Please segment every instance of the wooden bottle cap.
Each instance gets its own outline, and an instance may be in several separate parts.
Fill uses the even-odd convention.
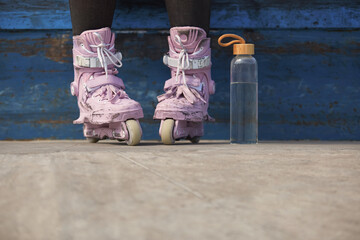
[[[233,54],[236,55],[242,55],[240,54],[247,55],[253,55],[254,53],[254,44],[234,44],[233,47]]]
[[[220,36],[218,40],[218,44],[223,47],[226,47],[231,45],[234,44],[233,47],[233,54],[236,55],[253,55],[254,53],[254,44],[247,44],[243,38],[237,35],[233,34],[225,34],[221,36]],[[234,38],[236,39],[229,42],[225,43],[224,43],[221,41],[225,38],[229,38],[227,37]]]

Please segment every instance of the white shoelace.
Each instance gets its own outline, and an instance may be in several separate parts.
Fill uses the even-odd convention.
[[[110,50],[105,47],[110,46],[110,44],[105,44],[102,37],[99,33],[95,32],[94,35],[97,36],[101,43],[97,45],[88,45],[97,49],[97,52],[98,58],[102,67],[105,69],[106,79],[108,75],[108,70],[106,60],[105,54],[111,62],[113,64],[117,67],[122,67],[122,63],[120,59],[115,56]]]
[[[183,82],[183,86],[184,84],[186,91],[182,90],[185,98],[189,100],[192,104],[193,103],[195,98],[199,98],[202,102],[207,103],[199,93],[202,89],[202,84],[198,87],[194,87],[192,86],[190,87],[196,90],[190,90],[189,86],[187,85],[185,72],[184,70],[190,67],[190,63],[188,53],[181,41],[180,35],[176,35],[175,37],[175,41],[180,45],[182,49],[179,54],[179,56],[176,74],[176,80],[178,83],[178,77],[181,69],[181,71]],[[194,73],[193,78],[197,78]],[[202,51],[202,48],[201,50],[198,51]]]
[[[178,64],[176,74],[176,81],[178,81],[178,77],[181,69],[182,74],[183,82],[183,84],[187,86],[188,88],[186,81],[185,73],[184,69],[188,68],[190,66],[189,57],[187,51],[181,41],[181,39],[178,34],[175,37],[175,41],[180,44],[180,45],[182,49],[179,54]]]

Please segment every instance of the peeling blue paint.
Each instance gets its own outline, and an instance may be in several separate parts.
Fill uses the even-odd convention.
[[[212,96],[209,111],[210,115],[216,118],[216,122],[205,124],[205,139],[227,139],[229,135],[229,65],[232,57],[230,49],[219,48],[215,41],[221,34],[231,32],[244,36],[248,42],[256,43],[256,56],[259,66],[259,140],[270,140],[318,139],[325,140],[360,140],[360,1],[342,0],[283,1],[277,0],[238,1],[234,0],[213,0],[211,22],[213,78],[216,82],[217,93]],[[71,24],[67,0],[40,1],[14,1],[4,0],[0,12],[0,116],[0,139],[26,139],[41,138],[74,139],[82,138],[82,125],[72,125],[72,121],[78,117],[76,98],[69,94],[69,85],[73,77],[71,50]],[[144,139],[158,139],[158,122],[151,119],[157,102],[156,96],[162,93],[163,84],[169,77],[169,69],[162,64],[162,56],[167,50],[166,31],[169,27],[168,18],[163,1],[129,0],[118,1],[113,28],[117,35],[116,47],[124,54],[124,66],[118,75],[124,79],[127,93],[140,102],[144,110],[145,117],[141,122],[144,132]]]
[[[360,31],[304,30],[275,30],[241,31],[235,29],[230,31],[246,37],[248,41],[256,43],[256,55],[259,65],[259,139],[264,140],[280,139],[284,140],[295,139],[360,140],[360,60],[359,55]],[[73,77],[71,58],[71,31],[48,31],[0,32],[0,70],[2,74],[0,81],[0,139],[65,138],[82,138],[82,127],[71,123],[78,115],[76,99],[69,94],[69,85]],[[154,31],[137,32],[117,31],[116,47],[124,53],[124,65],[119,74],[124,80],[128,94],[133,98],[139,101],[144,109],[145,117],[141,122],[144,129],[144,139],[158,139],[158,122],[151,119],[157,102],[156,96],[162,93],[163,84],[169,77],[169,69],[162,64],[162,54],[167,50],[166,33]],[[217,93],[212,96],[209,114],[217,119],[215,123],[206,123],[206,139],[226,139],[229,135],[229,65],[232,57],[230,49],[219,48],[216,43],[215,39],[226,31],[212,31],[213,66],[212,73],[217,85]],[[135,40],[137,44],[129,44]],[[146,43],[152,42],[151,46]]]

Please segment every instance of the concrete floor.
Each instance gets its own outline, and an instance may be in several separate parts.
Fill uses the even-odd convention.
[[[155,142],[143,142],[140,146],[132,147],[112,141],[105,141],[93,144],[82,141],[27,141],[15,142],[0,141],[0,239],[147,239],[151,240],[168,239],[292,239],[360,239],[360,142],[268,142],[255,145],[232,145],[218,141],[205,141],[197,145],[181,142],[173,146],[165,146]]]

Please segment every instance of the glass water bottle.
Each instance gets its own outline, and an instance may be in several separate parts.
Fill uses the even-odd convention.
[[[231,62],[230,73],[230,143],[238,143],[242,144],[253,143],[258,143],[258,75],[256,58],[252,57],[254,53],[254,45],[245,43],[244,39],[236,35],[230,34],[225,34],[219,38],[219,44],[222,46],[227,46],[234,44],[234,57]],[[227,43],[222,43],[221,40],[226,37],[232,37],[237,39]]]

